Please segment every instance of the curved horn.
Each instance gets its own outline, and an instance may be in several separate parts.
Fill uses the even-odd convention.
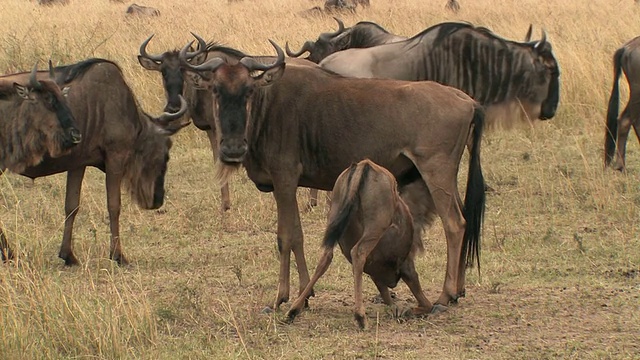
[[[141,45],[139,51],[141,56],[149,59],[156,62],[162,61],[162,56],[160,55],[151,55],[147,53],[146,48],[151,39],[153,38],[155,34],[153,34],[145,40]]]
[[[175,113],[171,113],[165,112],[155,118],[152,118],[155,123],[160,126],[166,129],[171,123],[173,121],[182,117],[186,112],[188,108],[187,103],[183,96],[179,95],[181,105],[179,110]],[[182,127],[187,125],[183,125]]]
[[[538,48],[546,43],[546,37],[547,39],[546,32],[543,28],[542,32],[542,36],[541,40],[537,42],[534,46],[534,49],[538,49]]]
[[[524,42],[530,42],[531,40],[532,32],[533,28],[531,23],[526,34],[524,38]]]
[[[197,39],[198,43],[198,47],[195,52],[187,52],[184,57],[188,60],[190,60],[196,56],[206,51],[207,45],[206,41],[203,38],[192,32],[190,33]]]
[[[48,62],[49,68],[49,77],[53,80],[55,80],[55,74],[51,59],[50,58]]]
[[[39,89],[43,86],[37,81],[36,77],[37,71],[37,60],[30,74],[29,81],[29,86],[35,89]]]
[[[276,61],[272,64],[263,64],[259,62],[253,58],[249,57],[244,57],[240,59],[240,63],[245,66],[248,70],[253,71],[257,70],[261,71],[265,71],[282,65],[285,61],[284,52],[273,40],[269,39],[269,41],[275,49],[277,53],[277,57]]]
[[[182,66],[188,69],[195,71],[214,71],[221,65],[225,63],[224,59],[218,57],[211,59],[204,63],[200,65],[195,66],[189,63],[186,56],[188,55],[187,50],[192,45],[193,41],[183,47],[179,53],[179,58]],[[195,52],[194,57],[204,51],[200,49]]]
[[[324,33],[320,35],[320,38],[324,40],[329,40],[329,39],[342,33],[345,29],[344,24],[339,18],[335,17],[333,17],[334,19],[338,24],[339,28],[336,32],[330,33]]]
[[[285,45],[285,49],[288,56],[293,57],[298,57],[302,55],[304,53],[308,51],[308,52],[312,52],[314,45],[315,47],[315,42],[310,41],[306,41],[298,52],[294,53],[291,51],[288,45],[288,41]]]

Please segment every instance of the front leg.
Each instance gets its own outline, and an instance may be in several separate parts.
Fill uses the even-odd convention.
[[[3,232],[3,230],[0,226],[0,254],[2,261],[5,261],[13,259],[14,257],[13,253]]]
[[[122,174],[120,167],[107,165],[106,172],[106,180],[107,204],[109,217],[111,238],[110,247],[110,259],[114,260],[120,265],[127,265],[128,261],[122,253],[119,232],[119,217],[121,209],[121,190]]]
[[[82,183],[86,168],[83,167],[78,169],[68,171],[67,178],[65,201],[65,220],[63,238],[58,256],[65,261],[65,265],[69,266],[78,264],[79,262],[73,253],[72,234],[74,221],[79,209],[81,190]]]

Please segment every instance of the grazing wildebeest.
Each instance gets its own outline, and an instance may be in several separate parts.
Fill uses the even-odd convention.
[[[445,9],[451,11],[455,13],[459,12],[460,8],[460,6],[457,0],[448,0],[445,6]]]
[[[74,220],[78,211],[82,181],[87,166],[93,166],[106,173],[107,203],[111,233],[110,258],[121,264],[126,264],[127,260],[122,252],[119,229],[121,190],[122,182],[127,187],[133,200],[143,209],[156,209],[163,205],[165,191],[164,185],[171,144],[170,136],[189,123],[178,122],[187,110],[186,101],[182,100],[182,106],[176,114],[164,113],[158,117],[149,116],[140,108],[119,67],[115,63],[102,59],[90,59],[71,65],[54,68],[57,83],[70,87],[67,100],[82,134],[82,142],[66,155],[55,159],[47,158],[37,165],[25,169],[19,173],[31,179],[67,171],[64,233],[59,255],[68,266],[79,263],[72,251],[72,233]]]
[[[605,139],[605,143],[604,147],[605,151],[604,162],[606,166],[610,165],[613,160],[613,168],[624,172],[625,168],[625,154],[628,135],[632,125],[636,134],[640,142],[640,37],[636,37],[626,43],[614,53],[613,59],[614,75],[613,85],[608,105]],[[618,117],[619,107],[619,79],[623,71],[629,86],[629,99],[627,104],[620,117]]]
[[[147,46],[154,35],[150,35],[140,46],[138,58],[139,62],[145,69],[161,73],[167,104],[164,111],[169,112],[176,112],[180,105],[180,95],[184,96],[188,104],[188,114],[197,128],[206,132],[213,152],[214,162],[218,157],[218,146],[213,117],[212,107],[213,105],[211,92],[207,90],[198,90],[190,81],[186,81],[184,74],[181,70],[178,55],[178,50],[169,51],[159,54],[151,54],[147,52]],[[246,55],[237,50],[222,46],[216,43],[211,42],[206,45],[205,52],[196,58],[192,55],[187,55],[191,63],[200,64],[208,58],[223,57],[229,62],[235,62]],[[230,209],[231,203],[228,183],[224,182],[221,186],[222,211]],[[310,189],[310,206],[317,206],[317,193],[316,189]]]
[[[52,79],[36,79],[37,68],[35,66],[27,79],[19,74],[0,77],[0,175],[7,169],[13,172],[22,172],[25,168],[36,165],[47,157],[54,158],[62,156],[68,152],[81,141],[82,136],[76,127],[75,120],[62,91]],[[0,254],[3,261],[14,257],[0,225]]]
[[[126,14],[130,15],[149,16],[160,16],[160,12],[158,9],[151,7],[138,5],[134,3],[127,8],[126,13]]]
[[[306,41],[298,52],[291,51],[286,42],[285,47],[287,55],[294,57],[298,57],[307,52],[309,52],[307,59],[315,63],[318,63],[328,56],[336,52],[351,48],[366,48],[388,43],[406,40],[407,38],[389,33],[386,29],[375,23],[366,21],[362,21],[351,27],[345,28],[343,23],[339,18],[333,17],[338,24],[338,30],[330,33],[322,33],[316,41]]]
[[[303,247],[303,237],[295,190],[299,186],[331,190],[339,174],[352,163],[367,158],[388,169],[397,177],[423,182],[429,191],[424,195],[426,201],[432,201],[434,205],[430,210],[441,217],[447,240],[447,268],[443,290],[437,302],[445,305],[464,294],[465,256],[469,263],[474,256],[479,260],[478,250],[484,202],[484,183],[480,163],[480,138],[484,113],[482,107],[461,91],[432,82],[408,82],[388,80],[346,78],[315,66],[299,65],[294,62],[286,64],[283,50],[272,42],[278,57],[271,65],[247,56],[232,65],[221,58],[213,58],[196,67],[185,60],[188,44],[180,53],[182,67],[202,75],[201,85],[213,91],[216,133],[220,143],[219,157],[223,166],[234,168],[244,167],[249,177],[260,191],[274,193],[278,216],[277,244],[280,256],[280,275],[275,307],[288,300],[290,291],[290,252],[295,254],[301,291],[308,285],[309,277]],[[457,174],[465,144],[472,138],[473,142],[464,208],[457,187]]]
[[[415,269],[414,260],[417,255],[424,251],[421,228],[414,228],[413,219],[409,209],[398,193],[396,180],[390,172],[367,159],[365,159],[342,172],[336,181],[332,194],[332,201],[323,242],[324,250],[314,274],[309,283],[293,304],[287,314],[288,321],[292,322],[302,309],[315,284],[326,271],[332,262],[334,248],[338,243],[343,254],[353,265],[355,301],[355,318],[361,328],[365,327],[365,309],[362,296],[362,273],[369,274],[378,289],[385,304],[392,305],[392,299],[388,288],[395,288],[400,279],[404,280],[418,302],[418,306],[410,310],[413,315],[422,315],[447,309],[441,306],[434,308],[423,292],[420,283],[418,274]]]
[[[49,6],[54,5],[68,5],[70,1],[68,0],[38,0],[38,4],[41,5]]]
[[[555,114],[559,100],[559,67],[544,33],[540,41],[522,43],[505,40],[487,29],[464,23],[448,22],[433,26],[407,40],[363,49],[349,49],[332,54],[320,63],[321,67],[346,76],[366,78],[386,78],[417,81],[429,80],[460,89],[488,108],[487,116],[491,118],[507,115],[507,120],[513,121],[520,114],[526,119],[551,119]]]

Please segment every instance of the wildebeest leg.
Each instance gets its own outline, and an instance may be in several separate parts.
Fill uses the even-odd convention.
[[[274,175],[274,196],[276,201],[278,214],[277,218],[278,224],[277,236],[278,248],[280,256],[280,265],[278,291],[277,297],[274,305],[276,310],[283,302],[289,301],[290,289],[290,252],[294,252],[300,283],[300,291],[303,291],[306,286],[309,282],[309,275],[304,254],[303,241],[303,234],[300,222],[299,211],[296,198],[297,182],[297,177],[293,182],[291,174],[286,174],[279,180]],[[314,296],[312,290],[310,296]]]
[[[316,189],[309,189],[309,207],[313,207],[317,206],[318,202],[318,190]]]
[[[79,263],[76,257],[74,256],[72,246],[72,238],[73,226],[75,218],[79,209],[80,196],[82,183],[86,168],[86,166],[78,169],[68,171],[67,176],[65,203],[65,221],[63,239],[58,256],[65,261],[65,265],[69,266],[78,264]]]
[[[616,158],[613,166],[615,170],[624,171],[625,169],[625,160],[626,146],[630,129],[632,124],[632,120],[630,114],[630,108],[631,104],[628,104],[620,116],[618,120],[618,130],[616,136],[617,140],[616,141]]]
[[[377,288],[384,303],[389,306],[393,304],[393,301],[388,287],[383,283],[378,282],[374,280],[374,282]]]
[[[413,259],[409,258],[402,264],[400,271],[401,278],[407,285],[415,297],[418,303],[418,307],[412,309],[411,311],[413,315],[418,316],[428,314],[434,311],[443,311],[447,308],[440,305],[433,306],[422,290],[418,275],[415,269],[415,265]]]
[[[13,253],[3,232],[3,230],[0,226],[0,254],[2,261],[5,261],[13,259],[14,257]]]
[[[445,233],[447,244],[447,266],[443,290],[437,303],[445,306],[458,298],[459,292],[464,291],[464,284],[458,284],[460,264],[462,255],[463,240],[466,222],[462,212],[461,201],[457,186],[457,166],[452,165],[450,154],[420,158],[416,159],[415,163],[425,182],[431,194],[437,213],[441,219]]]
[[[228,183],[225,179],[225,183],[221,185],[221,190],[222,210],[225,211],[229,210],[231,207],[229,187]],[[219,161],[218,156],[218,142],[216,135],[213,130],[207,130],[206,132],[209,139],[213,155],[214,161],[215,162]]]
[[[378,243],[385,230],[389,225],[388,223],[370,222],[371,226],[365,230],[362,236],[350,251],[352,262],[354,281],[354,317],[361,329],[366,327],[365,309],[362,292],[362,286],[364,267],[368,256]]]
[[[110,259],[114,260],[120,265],[125,265],[129,263],[122,253],[119,232],[119,218],[121,207],[121,195],[122,171],[123,165],[118,161],[114,159],[107,159],[106,170],[106,180],[107,204],[109,216],[111,237],[110,248]]]
[[[288,322],[292,322],[295,318],[301,311],[312,291],[315,284],[319,279],[326,271],[330,265],[332,261],[333,257],[333,247],[328,247],[330,248],[325,248],[324,252],[319,261],[314,274],[310,281],[304,289],[299,295],[287,313],[287,318]]]

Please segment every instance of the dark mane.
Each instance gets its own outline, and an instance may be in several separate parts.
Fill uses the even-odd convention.
[[[370,25],[375,27],[385,33],[389,34],[389,32],[384,28],[378,24],[374,22],[366,21],[361,21],[352,27],[353,29],[359,25]]]
[[[241,58],[247,56],[246,54],[241,51],[225,46],[217,42],[213,41],[212,41],[207,44],[206,51],[209,52],[217,51],[233,57]]]
[[[82,75],[90,68],[95,64],[104,63],[108,63],[112,64],[116,67],[121,71],[120,67],[115,63],[111,61],[105,59],[97,58],[92,58],[81,61],[75,64],[59,66],[54,68],[56,75],[56,81],[60,84],[67,84],[71,82]]]
[[[433,43],[434,47],[442,42],[445,38],[461,30],[467,29],[475,31],[488,37],[492,40],[496,40],[505,45],[512,42],[508,41],[492,32],[491,30],[485,27],[475,27],[473,24],[465,22],[444,22],[432,26],[413,36],[409,40],[419,39],[434,30],[439,30],[438,34]]]

